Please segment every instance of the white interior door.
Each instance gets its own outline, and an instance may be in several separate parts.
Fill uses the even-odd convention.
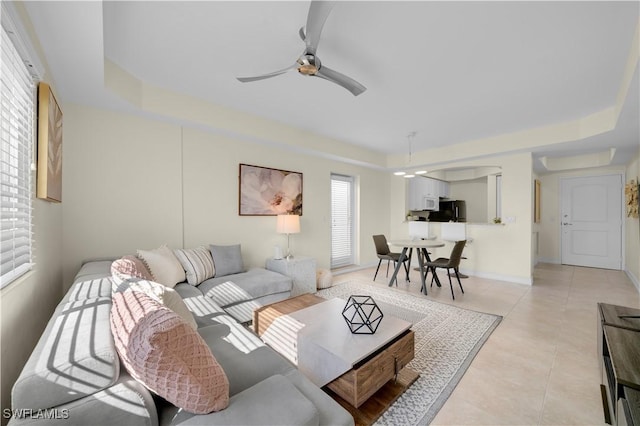
[[[621,269],[622,265],[622,175],[607,175],[589,177],[567,178],[561,180],[561,242],[562,248],[561,255],[563,264],[611,269]]]

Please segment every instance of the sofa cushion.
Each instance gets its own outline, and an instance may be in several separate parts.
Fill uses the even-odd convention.
[[[114,261],[111,265],[110,271],[115,284],[115,285],[119,285],[125,280],[133,278],[138,278],[153,281],[153,276],[141,259],[130,255],[126,255],[121,258]]]
[[[165,245],[156,249],[150,250],[137,250],[137,254],[147,267],[153,276],[155,281],[160,283],[169,287],[173,287],[178,283],[186,280],[185,272],[172,250]]]
[[[109,324],[109,313],[112,301],[108,296],[59,304],[54,313],[13,388],[12,397],[12,406],[16,408],[33,409],[46,409],[70,402],[95,393],[112,385],[119,378],[120,362],[114,346]]]
[[[129,290],[113,294],[113,306],[111,312],[111,327],[114,335],[116,347],[125,367],[130,374],[154,392],[173,404],[191,413],[202,414],[227,408],[229,397],[229,383],[224,371],[216,360],[200,335],[175,313],[158,303],[146,294]]]
[[[66,297],[65,302],[78,301],[97,298],[98,297],[108,297],[111,295],[113,283],[109,277],[104,278],[96,278],[78,282],[71,288]]]
[[[183,299],[187,298],[192,297],[202,296],[202,293],[198,287],[193,286],[186,283],[178,283],[174,288]]]
[[[199,247],[194,249],[175,249],[174,253],[180,262],[186,273],[187,282],[194,286],[199,284],[205,280],[214,276],[215,270],[211,252],[205,247]]]
[[[78,425],[104,425],[145,426],[158,425],[158,410],[151,392],[122,369],[116,383],[106,389],[65,404],[59,405],[45,412],[41,411],[22,411],[24,417],[12,419],[8,424],[12,426]]]
[[[171,424],[176,425],[257,425],[281,425],[314,426],[319,424],[320,414],[317,409],[287,378],[276,374],[262,381],[231,398],[229,407],[222,411],[204,416],[194,416],[179,410],[171,420]]]
[[[241,244],[229,245],[225,246],[215,245],[210,245],[210,249],[215,267],[215,277],[221,277],[233,274],[241,273],[245,271],[243,261],[241,254]]]
[[[231,281],[226,281],[216,285],[206,286],[206,292],[204,287],[201,286],[201,290],[206,297],[210,298],[220,305],[224,307],[240,302],[242,302],[253,299],[253,296],[247,292],[241,287]]]
[[[92,260],[84,262],[79,270],[75,276],[73,284],[83,281],[88,281],[94,279],[98,279],[105,278],[110,276],[110,267],[112,263],[115,259],[105,259],[103,260]],[[65,296],[69,294],[68,292]]]
[[[283,375],[288,380],[308,399],[309,399],[318,410],[320,415],[319,422],[322,425],[354,425],[354,418],[348,411],[338,404],[326,393],[322,391],[305,376],[297,370],[293,370]]]
[[[250,295],[253,299],[276,293],[290,292],[292,287],[292,279],[282,274],[261,268],[253,268],[246,272],[241,273],[228,277],[215,277],[201,283],[198,287],[203,294],[207,294],[212,289],[216,286],[224,283],[227,281],[232,281],[237,286]],[[224,306],[224,304],[218,303]]]
[[[253,319],[253,315],[254,311],[262,306],[261,304],[253,300],[250,300],[230,306],[225,307],[225,311],[240,323],[250,323]]]
[[[177,314],[191,326],[194,330],[197,329],[197,324],[192,314],[184,302],[181,296],[173,289],[152,281],[137,279],[130,279],[122,283],[116,290],[120,292],[128,289],[145,293],[161,304],[165,306]]]
[[[204,327],[199,329],[200,334],[227,375],[229,383],[229,391],[232,396],[275,374],[285,374],[296,369],[293,365],[272,349],[259,341],[247,349],[230,337],[237,336],[241,342],[243,333],[251,334],[247,329],[236,323],[226,323],[230,330],[229,335],[221,335],[220,330],[221,325]]]

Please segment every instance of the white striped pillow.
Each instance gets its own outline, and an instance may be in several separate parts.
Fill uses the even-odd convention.
[[[194,249],[174,249],[174,253],[180,262],[186,273],[187,282],[192,285],[196,286],[207,279],[212,278],[215,274],[215,269],[211,253],[206,247],[202,246]]]

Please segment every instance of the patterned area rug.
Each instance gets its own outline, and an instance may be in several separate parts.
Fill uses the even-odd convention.
[[[426,425],[430,423],[451,394],[473,359],[489,336],[503,318],[495,315],[472,311],[433,301],[390,288],[379,287],[362,281],[349,281],[330,288],[318,291],[317,295],[328,299],[336,297],[346,299],[351,295],[368,295],[372,297],[384,313],[404,319],[413,323],[412,329],[415,333],[415,358],[407,365],[421,375],[416,382],[377,420],[376,425]]]

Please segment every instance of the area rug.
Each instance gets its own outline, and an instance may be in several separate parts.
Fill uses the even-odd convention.
[[[318,291],[317,295],[328,299],[336,297],[346,299],[351,295],[368,295],[372,297],[384,313],[413,322],[412,329],[415,333],[415,358],[407,365],[421,375],[393,404],[375,423],[381,425],[426,425],[430,423],[444,404],[482,346],[503,317],[460,308],[426,299],[422,297],[390,288],[386,288],[360,281],[355,280],[338,284],[330,288]]]

